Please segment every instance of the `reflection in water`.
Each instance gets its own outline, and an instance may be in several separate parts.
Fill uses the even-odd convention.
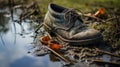
[[[31,43],[33,42],[33,38],[30,36],[33,36],[33,33],[35,25],[33,23],[32,24],[30,20],[26,20],[26,22],[22,23],[21,22],[21,26],[19,23],[11,21],[11,19],[8,14],[10,13],[2,13],[4,12],[0,13],[0,67],[56,67],[56,65],[60,65],[61,64],[56,62],[56,63],[50,61],[49,56],[47,55],[43,57],[35,57],[34,55],[28,54],[29,49],[31,51],[32,51],[33,45]],[[14,19],[18,19],[17,14],[14,14]],[[14,42],[16,39],[16,45]],[[15,27],[13,26],[15,25]],[[16,28],[16,32],[15,30]],[[14,22],[14,25],[13,24]]]
[[[9,31],[8,24],[9,18],[5,18],[4,13],[0,13],[0,32],[1,44],[5,45],[5,43],[3,37],[2,38],[3,34],[1,33],[7,33],[8,29]]]
[[[5,18],[4,13],[0,13],[0,32],[5,33],[9,30],[8,25],[9,18]]]

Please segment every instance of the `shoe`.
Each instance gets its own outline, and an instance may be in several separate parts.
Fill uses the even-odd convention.
[[[102,40],[102,36],[100,32],[98,30],[92,29],[85,25],[80,17],[79,13],[78,15],[77,12],[73,9],[67,8],[54,4],[49,4],[48,9],[48,11],[45,16],[43,24],[44,28],[49,34],[51,37],[57,40],[59,41],[57,42],[63,42],[71,45],[75,44],[76,45],[83,45],[96,43]]]

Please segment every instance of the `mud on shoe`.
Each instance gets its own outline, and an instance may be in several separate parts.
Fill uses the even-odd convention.
[[[46,13],[43,24],[45,29],[50,35],[52,37],[60,43],[67,43],[71,45],[75,44],[76,45],[80,45],[93,44],[101,41],[102,40],[102,36],[100,32],[97,30],[90,28],[84,24],[79,14],[77,14],[77,13],[74,9],[68,8],[63,7],[55,4],[49,4],[47,13]]]

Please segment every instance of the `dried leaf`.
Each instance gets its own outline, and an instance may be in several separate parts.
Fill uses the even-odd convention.
[[[51,49],[56,50],[58,50],[62,48],[62,45],[61,45],[55,41],[50,41],[49,44]]]
[[[40,40],[43,44],[48,45],[48,40],[49,42],[50,38],[49,36],[43,36],[45,37],[41,37]]]
[[[101,8],[93,15],[97,17],[101,15],[104,15],[106,11],[104,8]]]
[[[42,43],[48,46],[52,49],[54,50],[58,50],[63,47],[61,46],[63,45],[61,45],[55,41],[52,40],[52,38],[51,40],[49,36],[43,36],[45,37],[41,37],[40,40]]]

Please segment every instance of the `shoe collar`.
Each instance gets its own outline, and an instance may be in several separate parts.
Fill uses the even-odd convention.
[[[65,13],[65,11],[70,10],[66,8],[52,3],[50,3],[48,7],[48,10],[51,15],[57,18],[61,18],[64,17]]]

